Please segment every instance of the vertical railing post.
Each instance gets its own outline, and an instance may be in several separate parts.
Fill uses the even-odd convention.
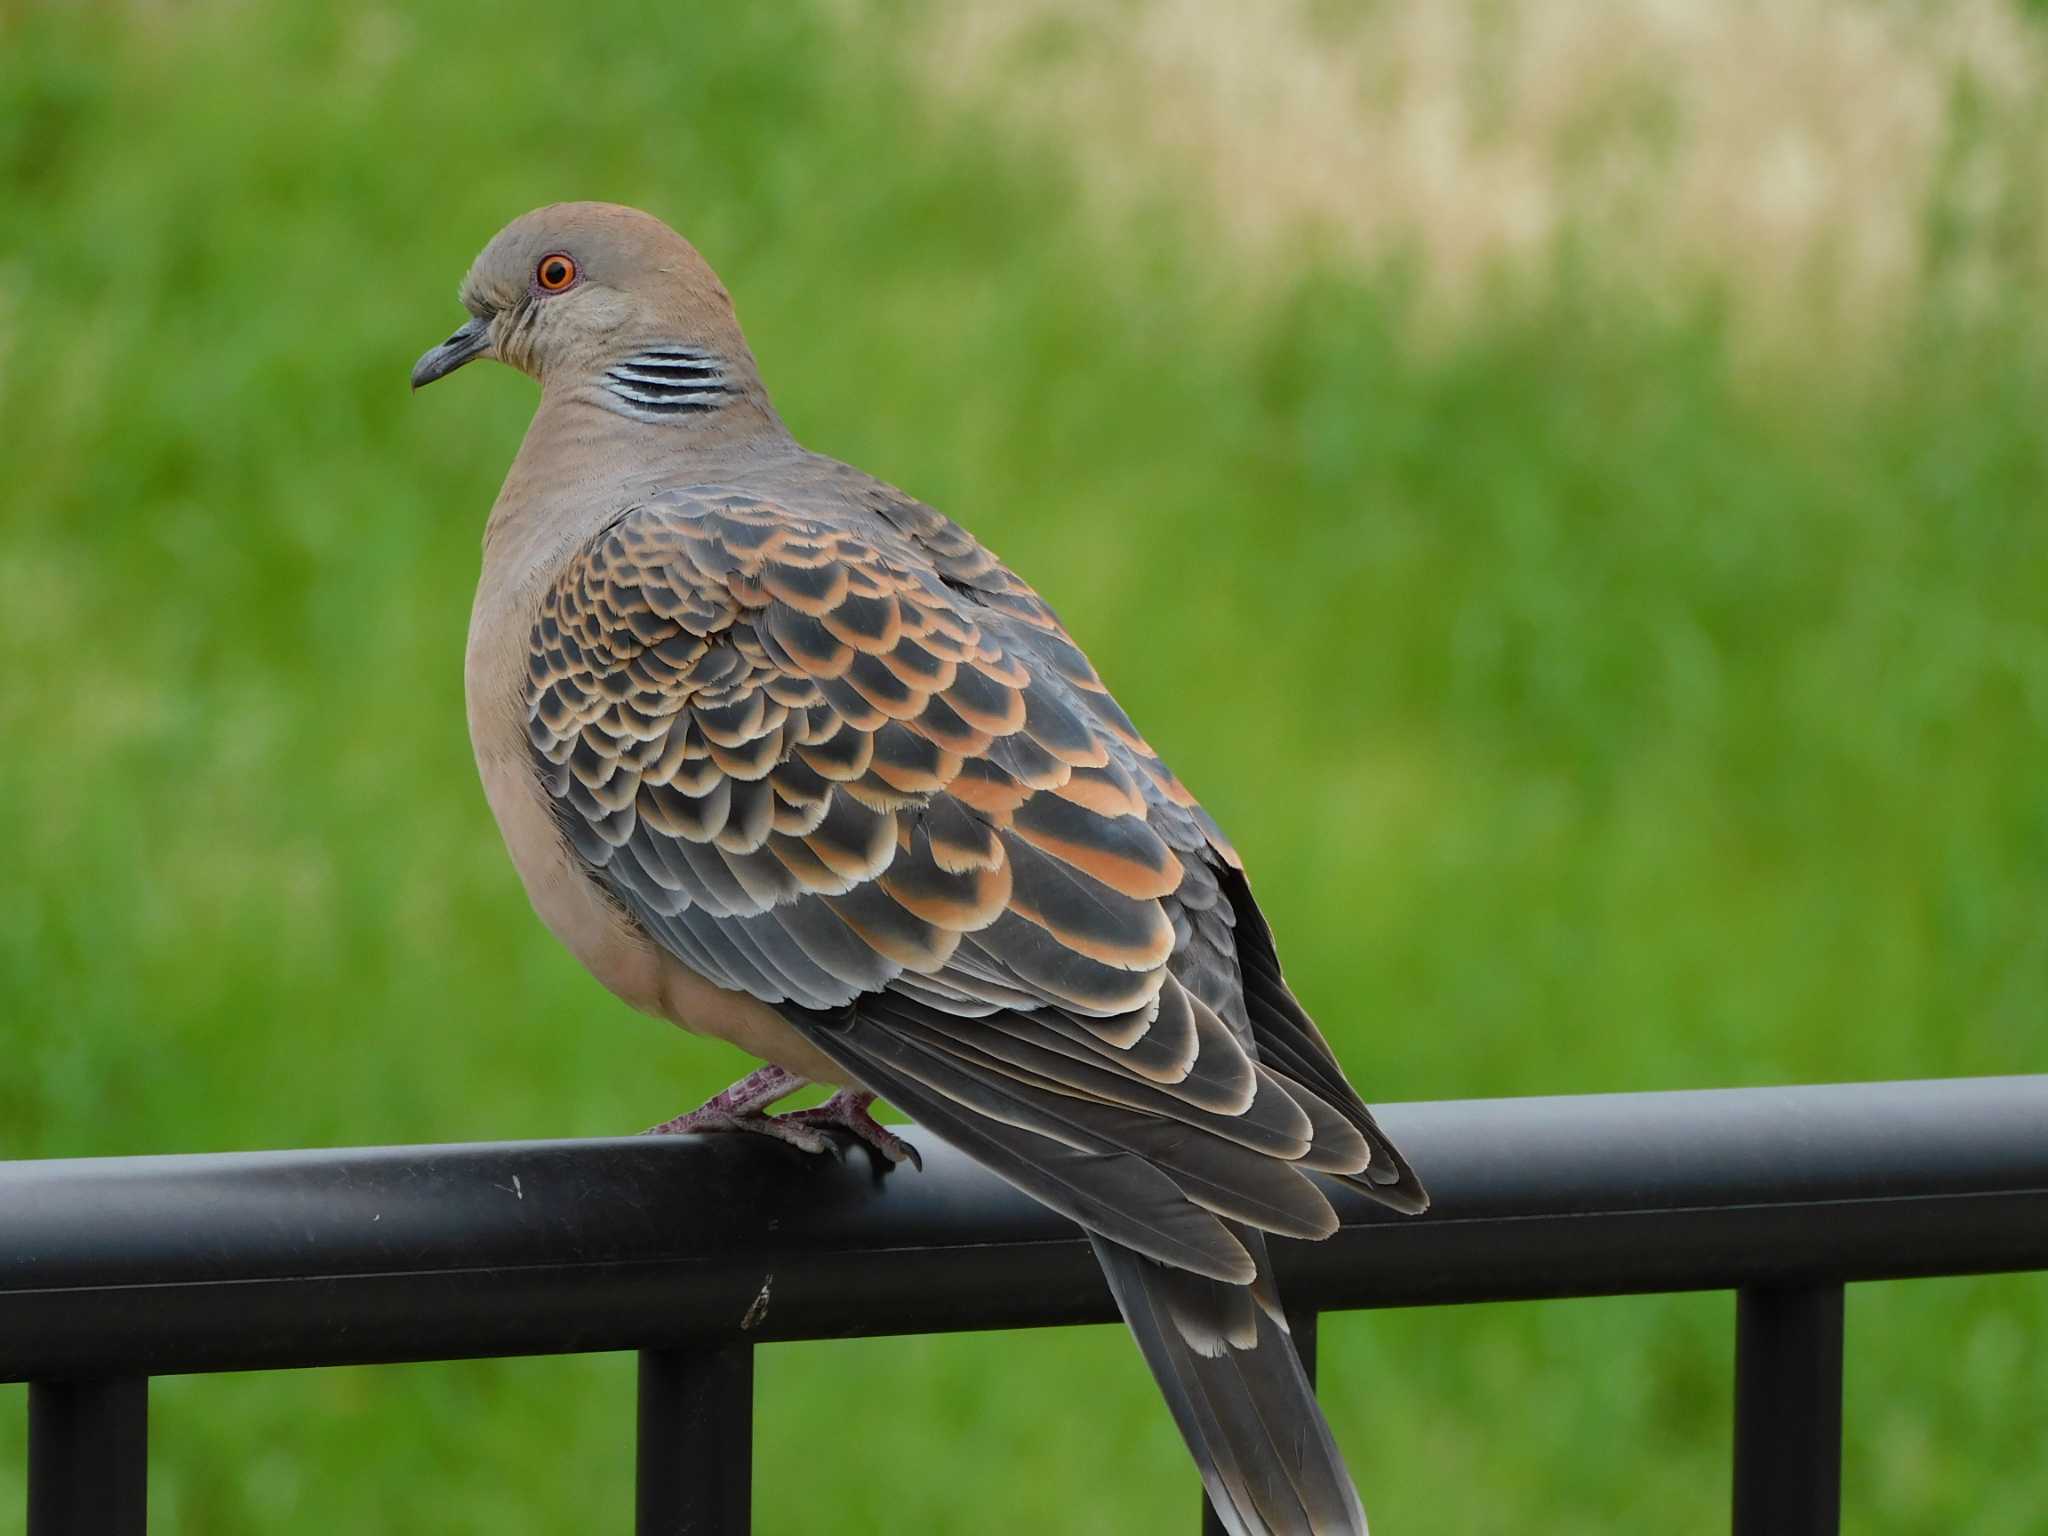
[[[740,1344],[710,1349],[645,1350],[640,1353],[638,1378],[636,1536],[746,1536],[751,1520],[753,1346]]]
[[[1738,1291],[1732,1529],[1735,1536],[1838,1536],[1840,1504],[1844,1292],[1840,1284],[1791,1289],[1744,1288]]]
[[[148,1378],[133,1376],[79,1381],[33,1382],[29,1389],[29,1466],[26,1528],[29,1536],[143,1536],[146,1527]]]
[[[1314,1387],[1317,1380],[1317,1340],[1319,1315],[1313,1310],[1290,1311],[1288,1320],[1295,1349],[1301,1360],[1310,1386]],[[1201,1500],[1201,1536],[1227,1536],[1226,1529],[1212,1507],[1205,1491]]]

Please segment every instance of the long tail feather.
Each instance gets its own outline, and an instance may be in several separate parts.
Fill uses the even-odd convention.
[[[1211,1503],[1230,1536],[1365,1536],[1367,1525],[1359,1499],[1284,1326],[1248,1289],[1169,1269],[1092,1233],[1091,1242],[1130,1330],[1136,1338],[1199,1470]],[[1263,1276],[1270,1262],[1260,1234],[1239,1230]]]

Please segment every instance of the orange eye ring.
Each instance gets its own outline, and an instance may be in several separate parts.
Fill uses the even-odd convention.
[[[542,256],[535,269],[535,283],[545,293],[560,293],[573,285],[578,277],[577,263],[565,253],[557,252]]]

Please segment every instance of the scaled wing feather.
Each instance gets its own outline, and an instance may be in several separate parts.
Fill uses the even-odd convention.
[[[1233,1530],[1364,1530],[1349,1481],[1282,1333],[1262,1233],[1327,1236],[1336,1218],[1305,1169],[1331,1174],[1402,1210],[1423,1208],[1422,1186],[1377,1128],[1281,975],[1269,932],[1223,834],[1140,736],[1045,603],[957,525],[851,470],[821,462],[775,499],[720,485],[665,491],[615,517],[548,588],[531,634],[526,702],[535,773],[585,870],[662,945],[705,979],[768,1003],[846,1073],[1093,1233],[1112,1287]]]

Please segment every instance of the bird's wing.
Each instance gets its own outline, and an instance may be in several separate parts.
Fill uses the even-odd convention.
[[[659,942],[706,979],[777,1006],[855,1076],[909,1110],[934,1094],[982,1128],[989,1162],[1074,1218],[1164,1262],[1239,1281],[1251,1266],[1222,1218],[1307,1237],[1329,1231],[1334,1217],[1300,1168],[1332,1172],[1401,1207],[1423,1198],[1281,978],[1269,935],[1220,831],[1144,742],[1042,600],[972,543],[934,551],[932,530],[807,516],[740,489],[696,487],[666,493],[622,514],[575,556],[544,596],[531,636],[527,707],[534,761],[566,835],[591,871]]]
[[[1304,1169],[1328,1172],[1403,1210],[1427,1204],[1419,1182],[1382,1135],[1282,977],[1269,932],[1223,834],[1145,743],[1041,599],[956,526],[913,503],[868,500],[856,515],[813,515],[739,489],[705,486],[663,493],[609,523],[546,591],[532,633],[526,702],[535,767],[567,838],[589,870],[656,940],[705,978],[768,1002],[851,1077],[1090,1231],[1118,1300],[1232,1531],[1363,1531],[1355,1494],[1291,1350],[1270,1347],[1285,1326],[1267,1267],[1264,1233],[1327,1236],[1336,1218]]]

